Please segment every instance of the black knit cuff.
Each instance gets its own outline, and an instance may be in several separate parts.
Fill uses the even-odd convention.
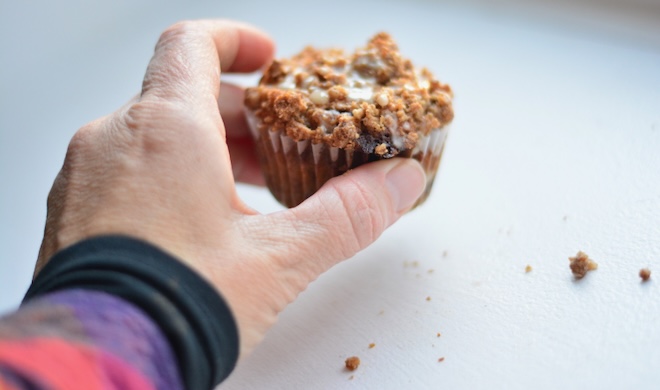
[[[169,341],[177,358],[183,381],[187,389],[210,390],[227,377],[233,369],[237,361],[239,352],[237,327],[229,308],[214,288],[201,277],[172,256],[146,242],[123,236],[103,236],[82,241],[55,254],[35,279],[25,295],[24,302],[53,291],[76,288],[99,290],[118,296],[138,306],[149,315],[162,330]]]

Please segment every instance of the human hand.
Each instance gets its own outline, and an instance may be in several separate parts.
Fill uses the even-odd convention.
[[[108,234],[123,234],[143,239],[173,254],[215,286],[229,304],[237,320],[242,356],[253,349],[276,319],[278,313],[324,271],[368,246],[390,225],[409,209],[425,188],[425,175],[416,160],[398,158],[368,164],[331,180],[314,195],[297,207],[267,215],[258,214],[238,199],[234,180],[262,183],[250,136],[242,114],[242,93],[238,88],[220,84],[220,72],[250,72],[258,69],[271,59],[274,48],[269,37],[249,26],[230,21],[197,21],[177,23],[162,34],[146,73],[141,94],[116,112],[82,127],[72,139],[62,168],[49,195],[46,228],[35,272],[35,276],[55,252],[92,236]]]

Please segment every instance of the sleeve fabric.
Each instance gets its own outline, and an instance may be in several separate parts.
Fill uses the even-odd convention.
[[[41,271],[28,290],[22,307],[16,312],[0,320],[0,389],[42,388],[47,389],[211,389],[228,376],[235,366],[238,356],[238,331],[231,312],[216,290],[197,274],[170,255],[146,242],[123,236],[104,236],[83,241],[56,254]]]

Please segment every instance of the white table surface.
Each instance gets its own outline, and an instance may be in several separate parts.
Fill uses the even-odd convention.
[[[143,72],[160,31],[178,19],[221,16],[249,21],[266,29],[277,39],[279,55],[290,55],[306,44],[356,46],[380,29],[391,32],[405,54],[454,87],[456,116],[432,195],[424,205],[403,218],[368,249],[321,276],[282,315],[261,346],[237,368],[221,389],[496,389],[654,389],[660,387],[660,109],[660,34],[660,16],[647,13],[643,30],[634,24],[576,23],[558,17],[563,9],[545,13],[524,12],[518,7],[461,7],[433,2],[334,2],[329,12],[319,12],[319,6],[256,5],[250,2],[228,5],[210,1],[163,5],[155,1],[86,5],[70,2],[37,1],[16,5],[5,2],[0,7],[0,184],[0,245],[0,312],[16,307],[28,284],[42,233],[47,192],[62,161],[68,140],[79,126],[116,108],[138,90]],[[567,259],[582,249],[599,263],[599,269],[576,282],[569,271]],[[266,190],[243,186],[239,190],[247,202],[264,213],[280,208]],[[354,374],[342,370],[345,357],[357,354],[363,362]],[[645,266],[653,270],[652,281],[642,284],[637,272]]]

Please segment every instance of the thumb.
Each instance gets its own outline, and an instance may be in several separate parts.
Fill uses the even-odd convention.
[[[421,166],[416,160],[404,158],[394,158],[367,164],[330,180],[316,193],[298,206],[290,210],[291,216],[288,220],[296,225],[294,231],[307,237],[295,240],[299,245],[310,246],[302,251],[321,257],[326,269],[338,262],[352,256],[375,241],[383,231],[409,210],[422,193],[426,185],[426,176]]]

